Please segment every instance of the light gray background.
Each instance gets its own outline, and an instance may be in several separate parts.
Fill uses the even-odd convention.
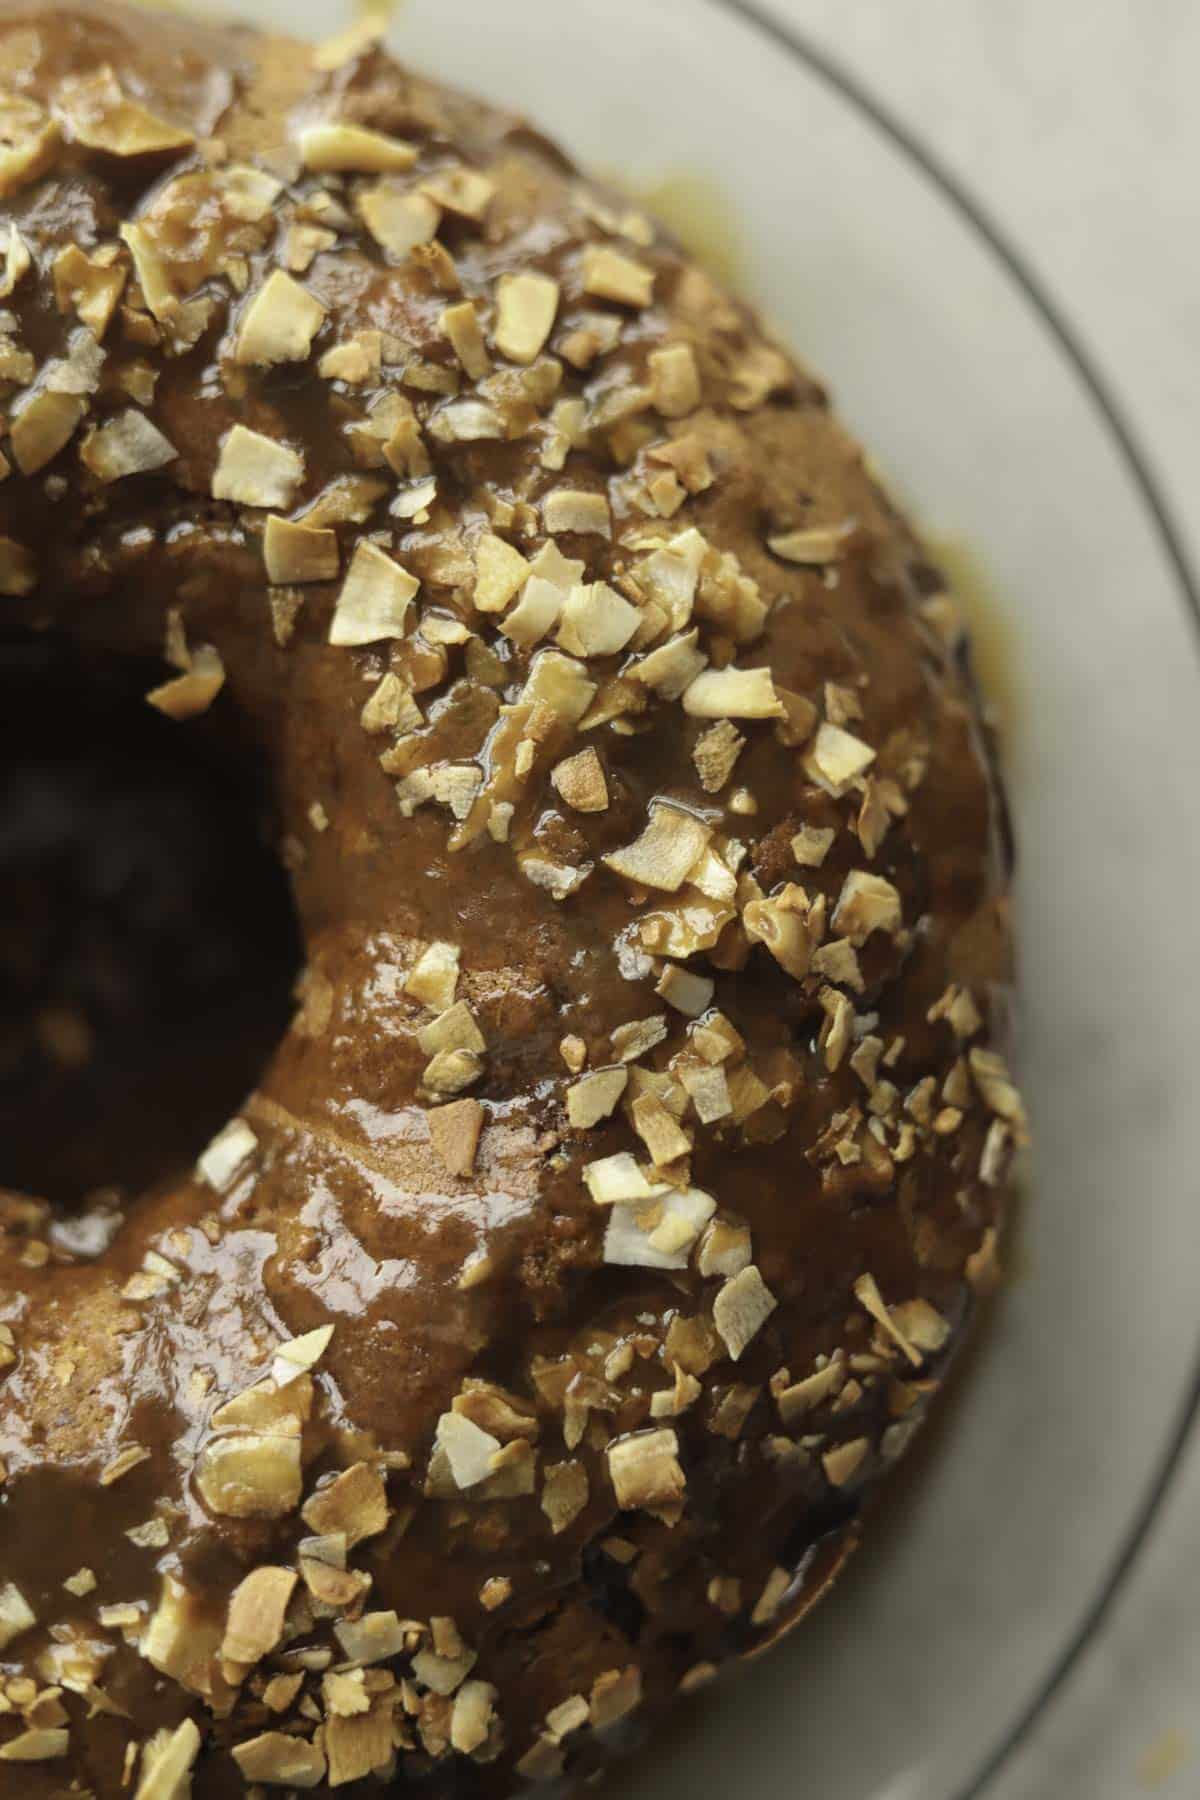
[[[868,85],[972,190],[1034,265],[1119,398],[1175,511],[1195,561],[1200,555],[1200,104],[1200,7],[1192,0],[767,0],[779,17],[802,29]],[[1127,1800],[1142,1793],[1193,1800],[1200,1782],[1200,1441],[1193,1447],[1154,1540],[1102,1636],[996,1793],[996,1800]]]

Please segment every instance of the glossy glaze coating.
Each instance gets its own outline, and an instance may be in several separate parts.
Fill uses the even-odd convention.
[[[800,1617],[853,1544],[860,1504],[909,1440],[991,1274],[1007,1157],[1024,1124],[992,1042],[1004,1008],[1008,944],[999,812],[951,604],[811,380],[641,216],[587,185],[525,123],[417,80],[366,41],[334,53],[105,8],[0,6],[0,82],[10,95],[0,196],[11,223],[1,373],[0,585],[9,629],[62,635],[88,653],[158,658],[179,732],[211,733],[268,782],[308,957],[298,1016],[241,1111],[241,1148],[195,1172],[164,1169],[95,1260],[55,1245],[47,1205],[12,1195],[0,1220],[0,1319],[12,1337],[0,1383],[0,1661],[17,1701],[0,1721],[0,1791],[49,1796],[72,1777],[94,1793],[211,1797],[252,1786],[426,1778],[486,1793],[590,1770],[663,1702]],[[574,562],[544,637],[521,643],[486,591],[500,541],[531,562],[549,541]],[[212,495],[237,424],[287,452],[267,505]],[[295,1492],[213,1484],[213,1452],[252,1435],[295,1472]],[[350,564],[382,574],[394,610],[371,642],[345,643]],[[619,854],[662,820],[697,855],[654,889]],[[597,1204],[582,1169],[627,1151],[654,1192],[643,1209]],[[334,1472],[353,1469],[362,1540],[299,1516]],[[638,1246],[665,1225],[676,1268],[605,1260],[606,1228],[618,1214]],[[263,1568],[286,1610],[240,1639],[235,1589]],[[580,581],[605,584],[592,622],[627,639],[594,652],[564,624]],[[688,680],[655,690],[630,668],[672,637],[688,639]],[[458,953],[458,978],[429,1005],[406,985],[431,943]],[[460,1488],[447,1416],[488,1435],[488,1473]],[[581,1074],[634,1070],[599,1122],[578,1126]],[[407,1626],[378,1661],[334,1628],[393,1611]],[[277,524],[317,506],[323,522],[282,579]],[[266,319],[267,364],[250,316],[280,269],[307,294]],[[399,200],[426,242],[384,248],[371,221]],[[452,1000],[470,1008],[469,1045],[425,1037]],[[751,702],[703,681],[714,670],[770,671]],[[533,704],[550,654],[582,705]],[[651,1444],[654,1473],[622,1489],[622,1446]],[[279,1346],[327,1327],[296,1378]],[[34,1616],[2,1643],[6,1582]],[[671,1238],[675,1194],[700,1195],[697,1223]],[[678,994],[665,956],[716,987]],[[702,752],[726,747],[744,739],[724,780]],[[311,132],[332,119],[380,138]]]

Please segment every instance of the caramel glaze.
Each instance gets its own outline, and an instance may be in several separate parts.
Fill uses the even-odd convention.
[[[108,62],[126,95],[202,140],[196,148],[121,158],[63,136],[48,164],[4,199],[35,264],[3,302],[38,366],[67,355],[79,320],[56,305],[51,270],[61,247],[108,245],[182,176],[194,184],[164,235],[178,294],[213,298],[212,318],[191,350],[156,347],[132,282],[105,333],[106,366],[81,431],[47,466],[0,483],[0,532],[34,554],[37,586],[3,600],[6,628],[64,633],[84,651],[159,657],[172,608],[191,643],[217,647],[228,681],[209,713],[176,729],[216,735],[269,779],[309,961],[308,1000],[243,1108],[259,1149],[222,1192],[174,1168],[136,1198],[103,1256],[30,1255],[50,1224],[44,1204],[8,1200],[0,1292],[17,1359],[0,1378],[0,1584],[16,1582],[38,1621],[0,1653],[0,1671],[53,1681],[55,1643],[90,1647],[110,1712],[67,1692],[69,1760],[0,1765],[0,1792],[119,1794],[127,1746],[192,1714],[205,1739],[191,1776],[197,1800],[244,1790],[231,1747],[277,1724],[248,1680],[214,1709],[138,1655],[137,1632],[98,1624],[98,1608],[128,1601],[152,1612],[166,1573],[187,1584],[200,1621],[222,1621],[231,1591],[255,1565],[292,1563],[302,1522],[214,1516],[192,1479],[214,1408],[267,1374],[278,1342],[332,1323],[303,1437],[304,1495],[330,1470],[404,1451],[412,1465],[386,1474],[393,1523],[351,1556],[374,1581],[366,1608],[452,1617],[497,1696],[493,1760],[400,1747],[403,1776],[502,1795],[550,1710],[612,1670],[639,1669],[644,1702],[613,1731],[576,1730],[565,1742],[567,1774],[586,1774],[694,1669],[750,1650],[806,1611],[854,1542],[861,1505],[885,1470],[895,1384],[874,1374],[853,1405],[819,1407],[791,1434],[821,1440],[789,1458],[768,1453],[783,1431],[766,1383],[783,1367],[799,1382],[822,1354],[869,1352],[874,1328],[851,1290],[868,1271],[889,1303],[926,1298],[952,1329],[920,1370],[916,1417],[969,1324],[974,1294],[964,1270],[998,1220],[1004,1189],[977,1176],[991,1117],[976,1094],[948,1136],[924,1135],[909,1162],[841,1164],[814,1151],[835,1114],[866,1099],[848,1063],[827,1067],[816,994],[736,933],[694,960],[760,1071],[799,1067],[792,1104],[771,1102],[734,1131],[697,1130],[691,1181],[750,1227],[755,1261],[778,1306],[735,1365],[719,1355],[696,1403],[675,1418],[650,1418],[650,1394],[673,1384],[660,1344],[672,1316],[708,1313],[720,1279],[603,1265],[604,1214],[582,1185],[581,1164],[639,1145],[622,1110],[587,1132],[567,1126],[561,1039],[577,1035],[601,1068],[614,1028],[667,1010],[671,1036],[643,1062],[663,1069],[688,1028],[615,948],[650,905],[598,859],[639,834],[653,798],[673,798],[743,842],[763,893],[796,879],[833,907],[849,870],[869,867],[899,890],[906,933],[867,940],[855,1009],[905,1045],[888,1073],[902,1096],[928,1075],[941,1087],[963,1050],[947,1024],[926,1017],[949,983],[964,983],[997,1031],[1008,979],[1001,813],[961,648],[932,631],[919,609],[938,581],[808,376],[790,365],[747,397],[746,369],[775,367],[756,321],[665,241],[626,242],[580,200],[611,207],[523,122],[418,80],[373,47],[322,73],[302,46],[94,5],[36,6],[0,4],[0,83],[50,107],[66,79]],[[734,554],[771,606],[763,633],[737,656],[821,707],[827,681],[856,691],[864,716],[847,727],[895,764],[919,744],[923,771],[871,862],[850,827],[860,799],[824,793],[768,722],[741,722],[748,744],[722,792],[702,792],[690,755],[704,722],[660,702],[625,736],[604,725],[561,749],[598,748],[610,787],[607,811],[571,813],[535,765],[509,835],[452,852],[442,806],[404,815],[358,714],[385,672],[410,669],[411,645],[329,646],[338,582],[309,583],[290,643],[273,635],[261,543],[266,511],[208,497],[222,438],[237,421],[304,454],[296,513],[355,463],[345,431],[397,372],[360,387],[316,376],[315,359],[359,329],[383,330],[430,364],[458,368],[438,320],[447,301],[423,267],[386,258],[356,222],[296,277],[327,309],[311,358],[270,368],[235,366],[230,353],[245,301],[212,266],[219,216],[204,195],[212,158],[268,167],[289,181],[263,228],[242,231],[242,292],[252,297],[280,256],[279,221],[321,185],[345,199],[364,178],[303,174],[290,146],[303,123],[332,112],[415,143],[420,159],[404,186],[451,162],[489,170],[497,190],[483,225],[445,215],[441,231],[465,295],[487,302],[501,273],[536,267],[562,284],[554,347],[582,312],[618,314],[621,343],[589,372],[563,365],[562,394],[598,395],[645,379],[648,354],[667,340],[694,346],[704,401],[687,419],[651,421],[654,441],[698,435],[716,478],[666,525]],[[529,660],[471,608],[471,548],[497,499],[523,508],[562,484],[610,493],[614,535],[558,538],[594,579],[620,580],[625,528],[645,524],[601,432],[555,475],[539,465],[528,431],[507,441],[428,443],[439,496],[424,524],[374,516],[338,530],[343,575],[359,529],[387,532],[385,547],[423,582],[418,607],[478,628],[505,663],[499,690],[472,688],[453,645],[446,680],[420,695],[432,759],[475,757],[500,701],[514,700]],[[589,1475],[585,1510],[556,1536],[534,1495],[491,1501],[423,1497],[435,1427],[468,1376],[497,1382],[539,1415],[541,1461],[578,1457]],[[449,1176],[429,1141],[417,1031],[429,1016],[403,989],[419,948],[435,939],[460,947],[460,986],[486,1037],[483,1134],[472,1175]],[[129,404],[118,373],[137,358],[158,372],[147,413],[178,453],[163,469],[100,484],[77,456],[89,426]],[[573,1452],[531,1378],[532,1362],[586,1350],[637,1336],[640,1352]],[[604,1448],[619,1435],[661,1424],[675,1429],[688,1489],[678,1521],[617,1508]],[[638,311],[581,294],[581,244],[610,243],[654,272],[654,302]],[[846,519],[854,534],[829,568],[797,566],[769,552],[768,534]],[[515,852],[529,843],[596,867],[578,894],[559,902],[524,877]],[[710,1429],[712,1391],[735,1380],[759,1391],[738,1438]],[[180,1279],[145,1301],[121,1297],[149,1250],[167,1256]],[[797,869],[787,845],[801,823],[837,832],[822,867]],[[750,1609],[781,1562],[795,1577],[774,1619],[754,1625]],[[824,1473],[823,1451],[865,1438],[865,1460],[840,1488]],[[166,1548],[138,1548],[125,1534],[160,1510],[170,1529]],[[706,1597],[713,1576],[741,1581],[741,1605],[726,1615]],[[150,1456],[109,1486],[98,1475],[131,1442]],[[75,1599],[62,1583],[83,1565],[96,1573],[95,1592]],[[485,1251],[491,1276],[462,1288],[463,1266]],[[488,1611],[480,1588],[503,1576],[512,1597]],[[444,399],[408,389],[425,423]],[[728,810],[733,789],[754,796],[752,817]]]

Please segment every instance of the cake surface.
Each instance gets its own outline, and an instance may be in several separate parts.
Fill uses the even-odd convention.
[[[0,1792],[169,1800],[398,1782],[490,1796],[595,1770],[667,1702],[799,1620],[853,1549],[864,1504],[912,1439],[994,1274],[1008,1167],[1026,1124],[1002,1055],[1009,961],[1003,816],[953,603],[812,379],[648,219],[577,173],[528,123],[415,77],[362,33],[313,47],[98,5],[0,4],[0,627],[7,639],[67,644],[80,667],[154,664],[153,707],[265,787],[304,942],[295,1016],[248,1098],[193,1168],[163,1167],[90,1255],[39,1193],[0,1193]]]

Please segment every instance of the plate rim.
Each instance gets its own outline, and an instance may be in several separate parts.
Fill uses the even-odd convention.
[[[1060,303],[1054,297],[1033,264],[970,186],[860,77],[802,28],[778,18],[757,0],[703,0],[709,6],[774,45],[847,104],[935,190],[984,248],[1066,363],[1116,451],[1149,524],[1190,627],[1192,644],[1200,664],[1200,581],[1173,508],[1157,478],[1136,428]],[[1163,1449],[1093,1595],[1028,1700],[1021,1706],[953,1800],[981,1800],[1048,1712],[1102,1630],[1147,1547],[1200,1421],[1200,1346],[1199,1342]]]

